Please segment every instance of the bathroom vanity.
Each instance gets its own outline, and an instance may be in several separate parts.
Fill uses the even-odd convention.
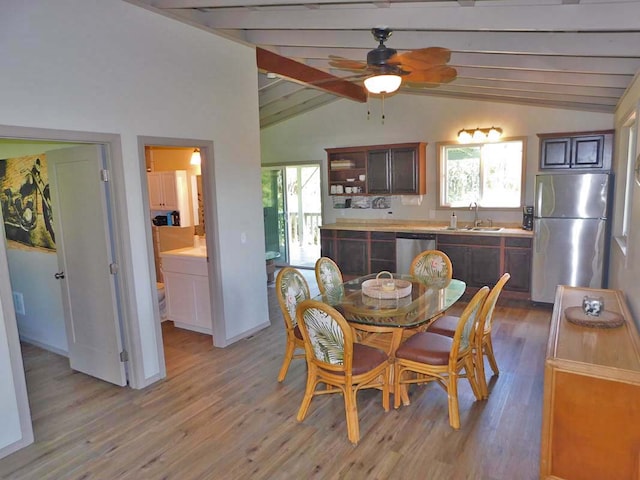
[[[167,318],[172,321],[176,327],[187,329],[206,334],[212,334],[212,322],[207,264],[207,251],[205,246],[198,246],[171,250],[160,253],[166,293],[167,313]]]

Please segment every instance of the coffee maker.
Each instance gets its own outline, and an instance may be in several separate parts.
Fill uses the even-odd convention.
[[[523,214],[522,229],[527,230],[533,230],[533,221],[534,213],[533,206],[524,206],[523,209]]]

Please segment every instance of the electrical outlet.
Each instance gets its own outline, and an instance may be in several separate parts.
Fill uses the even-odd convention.
[[[25,308],[23,294],[19,292],[12,292],[15,312],[16,314],[25,315]]]

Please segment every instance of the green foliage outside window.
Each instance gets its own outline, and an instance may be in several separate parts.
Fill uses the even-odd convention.
[[[510,141],[470,145],[442,144],[439,151],[441,176],[440,183],[440,206],[453,207],[465,207],[474,201],[484,208],[517,208],[521,206],[524,144],[523,140],[512,140]]]

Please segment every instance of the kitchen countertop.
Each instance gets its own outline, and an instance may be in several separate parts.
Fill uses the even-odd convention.
[[[495,224],[494,227],[502,227],[497,231],[485,231],[469,230],[464,228],[450,229],[448,225],[440,222],[433,222],[409,220],[405,221],[371,220],[350,219],[349,221],[341,221],[339,220],[335,223],[321,226],[322,229],[335,230],[371,231],[388,232],[429,233],[461,235],[478,235],[501,236],[533,238],[533,232],[524,230],[519,226]]]
[[[160,256],[167,256],[195,258],[207,258],[207,251],[206,246],[201,246],[199,247],[189,247],[171,250],[160,252]]]

